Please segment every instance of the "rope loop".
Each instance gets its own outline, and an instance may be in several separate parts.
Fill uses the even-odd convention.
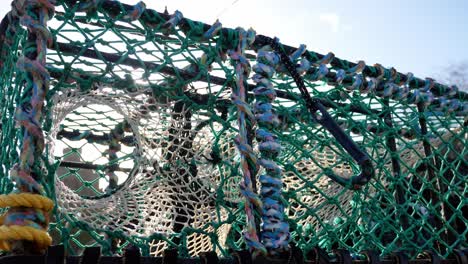
[[[126,21],[135,21],[139,19],[146,9],[146,5],[144,2],[140,1],[140,2],[134,5],[132,9],[132,10],[122,17],[123,20]]]
[[[281,151],[281,145],[278,141],[278,137],[272,132],[280,126],[280,121],[273,108],[273,103],[276,98],[276,93],[270,79],[274,76],[276,68],[279,72],[287,70],[285,65],[280,65],[280,57],[274,52],[267,51],[270,46],[265,46],[260,49],[257,58],[257,64],[252,67],[256,73],[253,78],[257,86],[253,89],[256,101],[254,106],[258,127],[256,131],[256,138],[258,142],[258,147],[261,157],[258,161],[259,165],[263,168],[263,172],[259,179],[261,183],[262,213],[262,225],[261,240],[269,255],[273,256],[285,252],[289,247],[289,225],[284,219],[284,205],[281,190],[283,186],[281,177],[282,171],[275,161]],[[306,59],[302,59],[296,70],[301,73],[307,72],[311,67],[310,62]],[[293,61],[296,60],[306,52],[305,45],[302,45],[288,57]],[[320,63],[319,72],[321,67],[325,66],[326,72],[322,75],[324,76],[329,72],[325,65],[332,59],[329,58]]]
[[[176,10],[169,20],[165,22],[162,26],[162,28],[166,29],[170,29],[171,30],[175,28],[181,21],[184,18],[182,12]]]
[[[222,29],[222,25],[219,21],[218,19],[217,19],[214,24],[210,27],[210,29],[206,31],[203,35],[203,38],[206,39],[210,39],[217,35],[220,30]]]
[[[11,207],[10,211],[7,214],[0,216],[0,250],[10,251],[11,249],[10,241],[21,240],[25,240],[34,242],[36,247],[40,250],[44,250],[52,243],[52,239],[44,229],[44,226],[47,226],[48,222],[48,213],[53,210],[54,204],[52,200],[39,194],[25,193],[20,193],[18,194],[0,195],[0,208]]]
[[[16,64],[17,69],[22,73],[25,95],[29,97],[29,101],[18,105],[14,115],[16,123],[21,126],[24,131],[19,162],[10,168],[10,177],[16,184],[16,193],[0,196],[0,207],[9,207],[8,211],[0,219],[0,248],[4,250],[11,250],[28,252],[33,251],[43,252],[51,243],[51,239],[47,232],[49,220],[49,214],[53,207],[53,201],[43,196],[44,188],[40,183],[40,175],[43,171],[40,158],[45,146],[44,135],[41,126],[42,114],[44,103],[49,87],[50,76],[45,66],[46,62],[47,46],[51,46],[53,42],[52,36],[47,27],[47,22],[54,12],[55,1],[41,0],[17,0],[12,3],[13,13],[18,14],[20,24],[26,27],[33,37],[29,37],[27,45],[34,48],[36,52],[27,52],[24,56],[19,58]],[[34,246],[28,249],[22,241],[34,241]]]

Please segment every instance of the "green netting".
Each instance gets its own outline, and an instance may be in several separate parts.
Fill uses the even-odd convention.
[[[100,245],[106,254],[117,254],[130,243],[140,248],[144,254],[159,255],[166,247],[177,247],[182,254],[194,256],[203,251],[214,250],[220,254],[245,247],[242,233],[245,228],[244,198],[238,189],[242,179],[240,158],[233,140],[239,132],[237,108],[231,101],[232,88],[236,86],[235,63],[227,57],[228,50],[235,50],[239,40],[237,30],[224,29],[211,37],[203,37],[209,27],[201,23],[148,10],[137,20],[132,21],[127,14],[130,7],[111,1],[101,1],[97,8],[83,12],[75,1],[58,1],[55,15],[48,25],[55,39],[47,54],[47,68],[51,76],[50,90],[46,97],[42,127],[46,135],[46,151],[38,163],[42,170],[47,193],[56,203],[49,231],[55,243],[63,243],[71,254],[81,254],[83,247]],[[414,256],[426,249],[447,257],[455,249],[467,246],[467,119],[467,94],[416,79],[410,79],[390,70],[367,66],[362,72],[353,64],[336,58],[330,63],[314,52],[307,51],[304,55],[313,66],[302,76],[310,94],[324,104],[333,118],[371,159],[375,172],[374,178],[357,190],[340,185],[329,177],[331,172],[347,179],[360,172],[360,167],[325,127],[313,120],[295,82],[284,69],[271,78],[277,94],[272,106],[282,124],[272,131],[281,143],[282,151],[277,161],[283,171],[285,214],[291,233],[291,242],[306,250],[319,246],[329,249],[346,248],[355,253],[365,249],[375,249],[383,254],[402,249]],[[23,90],[23,76],[15,63],[28,48],[26,29],[19,26],[17,19],[10,19],[8,27],[2,28],[4,41],[0,46],[0,80],[1,148],[0,193],[9,193],[14,187],[8,172],[19,160],[22,130],[15,125],[14,110],[29,99],[30,93]],[[265,45],[258,38],[244,53],[251,65],[256,64],[257,51]],[[254,82],[249,80],[247,102],[253,103]],[[390,92],[393,87],[413,90],[408,96]],[[384,90],[364,91],[376,83],[385,84]],[[295,62],[302,66],[305,61],[298,58]],[[437,97],[432,101],[428,89]],[[345,73],[344,82],[336,81]],[[257,142],[252,143],[257,154]]]

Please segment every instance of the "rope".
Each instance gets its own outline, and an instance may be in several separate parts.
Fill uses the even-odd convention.
[[[146,9],[146,6],[144,2],[140,2],[135,5],[134,6],[132,10],[125,15],[124,15],[122,19],[125,21],[133,21],[138,20]]]
[[[34,227],[21,225],[21,223],[24,223],[23,215],[16,215],[11,213],[0,216],[0,242],[0,250],[4,250],[8,251],[11,250],[10,240],[25,240],[34,242],[36,247],[40,250],[44,250],[51,244],[52,240],[46,231]],[[0,208],[11,207],[25,207],[35,209],[37,209],[35,215],[46,215],[53,209],[54,205],[53,201],[50,199],[41,195],[28,193],[21,193],[19,194],[0,195]],[[30,222],[29,224],[34,224]]]
[[[24,103],[18,106],[15,115],[15,120],[25,130],[19,163],[10,170],[11,179],[16,182],[16,188],[22,193],[0,196],[0,207],[11,207],[2,219],[0,230],[1,249],[27,252],[32,251],[41,252],[51,244],[51,239],[47,233],[49,219],[48,214],[53,207],[53,201],[43,196],[44,188],[39,182],[41,175],[36,172],[40,171],[37,165],[44,148],[44,136],[40,125],[45,97],[48,91],[50,77],[45,67],[47,46],[51,45],[53,41],[51,33],[47,30],[47,22],[54,12],[55,1],[40,0],[18,1],[13,2],[12,6],[15,13],[20,16],[20,24],[26,27],[35,36],[27,40],[33,48],[36,54],[31,51],[25,52],[25,56],[18,59],[17,64],[18,71],[23,71],[26,85],[24,94],[30,98],[29,103]],[[30,241],[35,243],[32,249],[21,241]]]
[[[18,241],[25,240],[35,243],[36,249],[41,251],[46,249],[52,243],[52,239],[47,232],[31,227],[27,226],[12,225],[10,226],[0,226],[0,250],[10,251],[12,248],[10,244],[5,241],[14,240]]]
[[[289,225],[284,218],[284,213],[285,205],[283,201],[282,192],[283,183],[281,177],[281,169],[276,162],[277,158],[281,151],[281,146],[276,136],[271,132],[279,127],[280,123],[278,115],[274,113],[272,103],[276,97],[273,85],[269,79],[272,78],[279,61],[279,56],[272,52],[265,51],[270,47],[266,46],[258,51],[257,60],[257,64],[253,66],[254,75],[253,80],[257,83],[254,92],[256,101],[254,105],[254,112],[256,116],[258,127],[256,131],[256,138],[259,144],[259,150],[262,156],[258,163],[266,170],[260,177],[261,186],[262,210],[262,232],[261,236],[263,244],[271,255],[283,253],[288,249],[290,236],[289,231]]]
[[[31,208],[40,209],[48,212],[52,210],[54,206],[54,204],[52,200],[48,198],[41,195],[28,193],[21,193],[19,194],[0,195],[0,208],[11,207],[27,207]]]
[[[241,158],[240,163],[243,176],[243,181],[240,185],[241,194],[245,197],[246,229],[244,233],[244,237],[248,247],[253,251],[257,253],[266,253],[266,249],[260,242],[256,229],[257,223],[253,212],[259,212],[261,207],[261,201],[253,190],[253,179],[256,175],[258,167],[255,155],[252,148],[249,143],[249,138],[252,133],[251,128],[255,121],[255,117],[252,112],[248,103],[246,103],[246,91],[247,81],[250,70],[250,65],[248,61],[244,56],[244,52],[254,37],[255,32],[252,30],[246,31],[240,28],[238,30],[239,38],[236,51],[229,51],[229,55],[233,62],[236,74],[236,84],[232,92],[232,103],[237,106],[239,133],[235,140],[236,145],[240,153]]]

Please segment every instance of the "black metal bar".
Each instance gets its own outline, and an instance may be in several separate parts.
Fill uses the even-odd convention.
[[[450,200],[450,195],[447,200],[443,199],[440,205],[442,210],[441,216],[445,225],[449,225],[456,230],[456,223],[449,223],[449,219],[452,217],[453,213],[450,209],[448,205]],[[440,172],[437,176],[437,186],[438,190],[443,198],[443,194],[450,194],[451,192],[448,188],[447,184],[444,183],[447,181],[447,176],[450,177],[450,174],[454,175],[448,171],[444,173]],[[458,236],[463,233],[463,231],[459,233],[453,233],[449,228],[445,228],[445,232],[444,233],[446,237],[446,241],[448,245],[454,245],[458,239]],[[433,156],[436,168],[442,169],[442,163],[438,155]],[[442,143],[445,144],[445,142]]]
[[[386,107],[384,121],[387,126],[389,130],[388,134],[386,138],[386,144],[390,151],[392,166],[393,176],[395,179],[399,179],[396,186],[394,196],[396,201],[399,206],[403,206],[406,202],[405,195],[405,190],[401,180],[401,170],[400,161],[397,148],[391,110],[389,106],[389,99],[384,99],[383,103]],[[408,230],[409,225],[408,220],[407,212],[404,210],[397,210],[397,213],[400,214],[399,219],[400,217],[401,224],[404,230]]]
[[[89,163],[76,162],[66,161],[61,161],[60,166],[61,167],[71,168],[78,169],[100,170],[105,170],[110,168],[111,166],[102,165],[98,165]],[[115,171],[130,172],[132,171],[132,169],[117,167],[116,167]]]
[[[107,61],[137,68],[143,68],[143,64],[147,69],[159,69],[159,73],[167,74],[173,76],[177,73],[186,81],[194,80],[198,81],[207,82],[207,80],[201,79],[195,79],[200,75],[199,72],[180,69],[167,66],[163,66],[159,64],[151,62],[142,62],[138,60],[129,58],[124,59],[120,56],[115,54],[104,52],[99,52],[100,55]],[[62,52],[77,55],[83,47],[76,46],[69,44],[57,42],[57,46],[52,48]],[[348,110],[366,115],[375,114],[379,115],[381,113],[376,110],[363,108],[362,106],[354,104],[350,104]],[[293,101],[297,101],[302,97],[298,94],[297,94],[275,89],[278,97]],[[217,85],[231,87],[233,84],[225,78],[209,75],[209,82]],[[337,108],[347,106],[347,104],[334,102],[330,99],[326,98],[317,98],[325,107]],[[100,60],[98,54],[95,50],[85,49],[81,55],[88,58]],[[209,95],[188,93],[192,99],[198,99],[198,102],[206,102]],[[55,78],[63,77],[57,72],[51,72],[51,76]],[[252,84],[248,84],[249,91],[252,91],[256,87]],[[251,93],[249,96],[253,96]]]
[[[118,178],[115,172],[119,166],[117,163],[118,157],[116,153],[121,149],[122,139],[124,138],[119,138],[118,135],[124,135],[126,126],[129,126],[127,121],[125,120],[120,122],[114,126],[109,135],[108,154],[108,159],[110,164],[109,168],[106,173],[106,177],[108,180],[108,185],[104,192],[109,193],[115,193],[118,188],[119,190]],[[110,237],[106,234],[105,236],[108,241],[110,245],[110,250],[113,254],[117,251],[118,239]],[[135,176],[129,173],[128,178]],[[130,250],[126,252],[131,252]]]
[[[62,52],[94,59],[101,60],[100,58],[101,56],[107,61],[124,65],[130,66],[136,68],[143,68],[151,70],[157,69],[159,73],[166,74],[173,76],[177,76],[178,74],[187,80],[196,79],[198,74],[197,72],[184,70],[161,65],[153,62],[140,61],[136,59],[128,58],[128,57],[124,59],[119,55],[106,52],[98,51],[60,42],[56,42],[54,47],[50,48]],[[215,84],[220,85],[225,85],[227,80],[216,76],[210,76],[210,81]]]
[[[109,144],[110,139],[110,135],[108,134],[104,134],[100,135],[92,133],[87,133],[84,135],[78,130],[68,131],[64,129],[61,129],[57,134],[57,139],[65,138],[72,141],[76,141],[81,140],[83,139],[88,141],[89,142],[94,142],[102,144]],[[134,136],[126,136],[120,140],[121,143],[127,146],[133,146],[136,144]]]
[[[425,105],[422,103],[418,103],[417,108],[419,116],[419,121],[418,119],[420,125],[424,152],[426,160],[425,159],[426,168],[431,186],[436,188],[427,189],[426,188],[427,192],[423,192],[423,196],[429,197],[432,205],[434,209],[438,207],[439,201],[440,185],[437,172],[436,174],[437,169],[433,155],[430,143],[427,138],[428,131],[427,126],[427,122],[424,114],[425,112]],[[444,228],[443,224],[443,220],[441,216],[441,212],[438,212],[439,214],[434,215],[435,226],[437,230],[441,230]],[[444,252],[445,249],[439,241],[435,241],[440,252]],[[442,234],[442,239],[447,243],[447,237],[445,231]],[[429,191],[429,194],[424,195]],[[436,191],[433,190],[436,189]]]
[[[196,71],[180,69],[151,62],[142,61],[130,58],[124,58],[116,54],[105,52],[95,50],[60,42],[56,42],[54,46],[51,49],[75,55],[80,54],[80,56],[98,60],[102,60],[101,57],[106,61],[120,64],[130,66],[134,68],[141,68],[153,70],[158,69],[159,73],[175,76],[181,76],[184,81],[197,81],[208,82],[208,80],[199,78],[200,76],[200,72]],[[209,82],[217,85],[230,87],[233,85],[231,80],[216,76],[209,75]],[[278,97],[294,101],[297,101],[301,96],[297,94],[275,89]],[[354,112],[358,112],[364,114],[371,112],[376,114],[376,111],[367,109],[355,104],[351,104],[351,108]],[[336,108],[334,105],[341,105],[338,103],[334,103],[333,100],[326,98],[317,98],[322,102],[326,102],[325,106]],[[326,77],[334,82],[336,79],[336,73],[330,72]],[[430,105],[436,106],[440,105],[440,101],[436,98]],[[251,91],[256,87],[252,84],[248,84],[248,90]],[[378,89],[382,90],[385,83],[381,82],[379,85]],[[353,80],[348,80],[350,85]],[[342,83],[346,85],[346,79]]]
[[[301,77],[297,72],[295,67],[284,50],[281,47],[277,39],[269,43],[277,53],[279,53],[281,60],[289,72],[296,83],[306,103],[307,108],[315,121],[325,127],[334,137],[339,143],[353,158],[359,165],[361,169],[361,173],[348,179],[329,172],[327,174],[331,179],[343,186],[352,189],[358,189],[363,185],[369,182],[375,173],[372,162],[367,154],[359,148],[359,147],[341,128],[333,119],[321,103],[310,96]]]
[[[169,135],[168,142],[170,142],[165,157],[168,163],[173,164],[177,169],[175,173],[173,181],[169,183],[173,189],[173,193],[169,195],[174,205],[174,224],[172,228],[174,233],[178,234],[183,230],[184,226],[189,226],[193,222],[194,212],[194,208],[193,204],[197,201],[197,197],[190,195],[187,198],[180,194],[192,194],[201,187],[197,180],[198,169],[196,165],[191,162],[193,158],[193,139],[191,134],[192,130],[192,112],[188,108],[190,104],[179,100],[173,107],[171,113],[172,120],[169,129]],[[181,237],[174,236],[172,242],[177,245],[181,243]],[[179,166],[178,162],[182,163]]]
[[[382,112],[375,109],[371,109],[365,108],[359,105],[351,103],[342,103],[336,102],[331,99],[327,97],[322,98],[317,98],[324,106],[328,108],[341,109],[345,109],[350,112],[359,113],[365,115],[374,115],[381,116]],[[226,99],[216,98],[211,94],[204,94],[194,93],[189,91],[185,91],[184,95],[194,102],[201,105],[205,105],[209,102],[215,102],[215,107],[221,111],[226,110],[231,101]],[[281,90],[275,89],[276,94],[280,98],[287,99],[292,101],[296,101],[300,100],[301,96],[297,94],[290,92],[286,92]],[[65,76],[66,74],[60,71],[56,68],[54,68],[49,71],[52,78],[59,79],[73,76]],[[82,73],[80,78],[87,79],[92,79],[97,77],[89,75]],[[249,91],[251,91],[256,87],[249,84]],[[248,93],[249,98],[253,98],[254,96],[252,92]],[[227,79],[223,79],[223,83],[227,83]],[[178,71],[184,72],[184,70],[178,69]],[[115,82],[119,82],[116,79]],[[107,83],[109,85],[113,83]],[[204,80],[198,80],[201,81],[206,81]],[[226,87],[231,87],[230,85]],[[210,80],[211,82],[211,75]]]
[[[101,21],[99,21],[94,22],[83,18],[79,18],[75,17],[73,21],[103,28],[106,26],[99,22]],[[131,27],[115,24],[113,27],[120,30],[126,30],[133,31],[130,33],[136,35],[141,36],[147,36],[143,33],[135,31],[135,29]],[[172,41],[176,42],[181,41],[177,38],[176,38],[169,36],[168,36],[161,33],[153,35],[157,38],[168,41]],[[197,48],[201,46],[208,47],[208,45],[204,45],[203,46],[201,42],[197,45],[192,44],[188,44],[188,47]],[[255,55],[251,54],[245,54],[246,57],[250,59],[255,59],[256,57]],[[62,12],[56,12],[55,18],[58,15],[64,16],[66,14]]]

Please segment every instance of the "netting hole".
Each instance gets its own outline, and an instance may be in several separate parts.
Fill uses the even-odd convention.
[[[68,113],[60,123],[54,144],[54,156],[60,159],[61,163],[56,173],[57,178],[65,184],[72,191],[85,198],[99,198],[113,193],[129,179],[136,167],[136,158],[135,151],[136,145],[135,134],[123,115],[107,105],[91,104],[82,106]]]

